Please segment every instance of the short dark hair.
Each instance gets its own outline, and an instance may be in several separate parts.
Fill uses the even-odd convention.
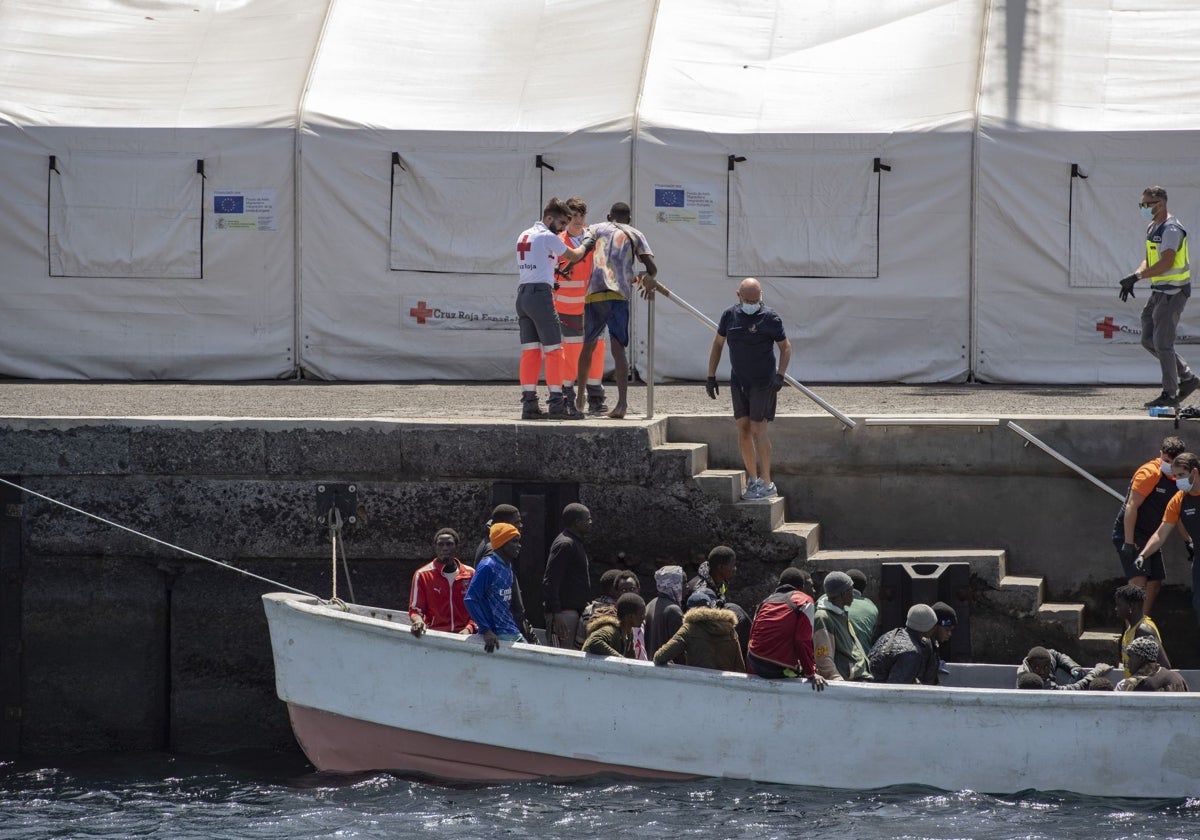
[[[1026,660],[1032,662],[1041,662],[1049,665],[1053,663],[1051,655],[1045,647],[1039,646],[1035,646],[1029,650],[1026,656]]]
[[[1116,589],[1115,597],[1131,604],[1140,604],[1144,603],[1146,592],[1145,588],[1134,584],[1126,584]]]
[[[1094,691],[1113,691],[1114,689],[1113,683],[1108,678],[1102,677],[1098,677],[1090,681],[1085,690]]]
[[[459,535],[453,528],[445,527],[440,529],[435,533],[434,540],[435,545],[439,538],[445,535],[450,536],[456,544],[459,542]]]
[[[520,512],[518,508],[509,504],[499,504],[493,510],[491,516],[492,524],[499,523],[515,524],[516,519],[520,518]]]
[[[628,222],[631,218],[631,208],[627,203],[621,202],[616,202],[610,207],[609,215],[613,221]]]
[[[713,548],[707,555],[707,560],[710,569],[714,567],[721,567],[729,565],[736,561],[736,553],[731,547],[720,545]]]
[[[1176,436],[1168,436],[1162,442],[1160,449],[1162,453],[1173,459],[1187,451],[1186,445],[1180,437]]]
[[[640,611],[644,611],[646,606],[643,598],[638,593],[624,593],[616,600],[616,610],[618,618],[622,618],[635,615]]]
[[[616,588],[620,576],[624,571],[616,568],[607,570],[600,575],[599,582],[600,591],[606,595],[611,594]]]
[[[1041,677],[1036,674],[1029,672],[1019,674],[1016,685],[1017,689],[1040,689],[1044,688],[1044,683]]]
[[[564,202],[565,206],[569,209],[572,215],[577,214],[581,214],[586,215],[587,211],[587,205],[581,197],[576,196],[568,199]]]
[[[623,580],[632,580],[636,589],[640,591],[641,587],[640,580],[636,573],[631,570],[621,570],[617,576],[614,585],[615,588],[619,588]]]
[[[1157,186],[1149,186],[1143,190],[1143,194],[1157,199],[1167,200],[1167,191],[1163,187],[1155,185]]]
[[[854,584],[854,588],[859,591],[860,594],[864,594],[868,583],[867,577],[863,571],[858,569],[849,569],[846,573],[852,580]]]
[[[1172,467],[1182,469],[1190,470],[1200,468],[1200,456],[1194,453],[1188,452],[1184,452],[1175,457],[1172,461]]]
[[[552,197],[544,207],[542,215],[543,218],[548,215],[560,215],[569,219],[571,212],[566,203],[556,197]]]
[[[562,514],[562,522],[565,527],[570,527],[582,521],[590,516],[590,510],[584,505],[580,503],[570,503],[564,507]]]
[[[802,590],[811,584],[812,580],[811,576],[807,571],[793,566],[785,568],[780,574],[778,581],[779,585],[790,585],[797,589]]]

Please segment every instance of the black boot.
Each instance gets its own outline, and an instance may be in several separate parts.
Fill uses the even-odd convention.
[[[536,392],[523,392],[521,400],[522,409],[521,420],[536,420],[545,418],[546,414],[541,410]]]

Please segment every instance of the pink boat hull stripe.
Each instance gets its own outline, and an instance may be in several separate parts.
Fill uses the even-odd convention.
[[[477,744],[354,719],[289,703],[288,708],[293,730],[303,751],[316,768],[323,771],[356,772],[371,770],[389,770],[421,773],[449,780],[487,781],[527,780],[542,777],[575,777],[606,773],[614,773],[645,778],[688,779],[695,776],[551,755],[529,751]]]

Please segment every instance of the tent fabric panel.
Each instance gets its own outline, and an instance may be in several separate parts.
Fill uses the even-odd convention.
[[[897,130],[923,130],[967,119],[973,114],[986,4],[974,0],[884,0],[872,3],[847,3],[837,0],[797,3],[792,0],[745,0],[734,5],[724,0],[661,0],[640,112],[645,125],[734,133],[812,131],[858,133]]]
[[[413,271],[500,274],[513,270],[512,249],[516,236],[511,227],[523,219],[540,218],[542,169],[535,166],[536,156],[523,151],[494,151],[466,150],[459,152],[419,150],[403,153],[393,165],[391,211],[391,269]]]
[[[524,207],[513,203],[487,224],[503,238],[498,252],[484,255],[496,262],[496,274],[391,270],[390,154],[397,149],[402,159],[442,154],[496,156],[496,138],[488,132],[450,133],[313,128],[303,133],[300,167],[304,259],[300,281],[301,318],[304,325],[301,363],[306,375],[327,379],[515,379],[519,356],[519,339],[515,330],[516,255],[512,248],[519,233],[541,218],[541,203],[551,197],[585,196],[590,221],[602,220],[612,202],[630,200],[628,133],[601,134],[548,132],[514,136],[504,159],[523,160],[532,168],[537,153],[555,168],[540,170],[542,199],[535,193]],[[463,313],[463,318],[447,319],[444,313]],[[444,315],[420,314],[433,309]]]
[[[287,375],[294,370],[295,288],[293,185],[293,134],[288,130],[214,130],[94,129],[84,134],[73,129],[34,127],[22,129],[0,126],[0,181],[5,187],[0,203],[0,252],[5,255],[4,297],[0,312],[0,375],[29,378],[181,380],[269,379]],[[250,185],[275,192],[276,231],[216,230],[209,203],[205,210],[205,279],[100,277],[84,280],[49,276],[47,244],[47,156],[119,155],[134,147],[186,160],[206,159],[207,187],[218,189]]]
[[[424,0],[362,0],[334,5],[306,99],[305,120],[312,125],[448,131],[531,132],[592,129],[606,132],[630,129],[655,5],[648,0],[571,0],[567,2],[513,0],[503,3],[481,3],[476,0],[444,0],[432,7]]]
[[[18,125],[99,126],[295,126],[302,92],[330,0],[196,0],[186,3],[147,3],[130,0],[6,0],[0,4],[0,52],[5,70],[0,76],[0,121]]]
[[[992,382],[1016,382],[1133,384],[1159,381],[1158,363],[1139,345],[1138,318],[1146,295],[1144,282],[1136,298],[1122,304],[1117,297],[1119,279],[1133,271],[1144,256],[1145,223],[1136,210],[1142,187],[1155,181],[1171,194],[1170,208],[1188,230],[1200,223],[1200,203],[1197,199],[1194,162],[1177,165],[1200,140],[1200,131],[1163,133],[1055,132],[1014,130],[990,121],[981,126],[975,212],[976,332],[974,368],[979,379]],[[1118,205],[1105,209],[1109,221],[1092,236],[1100,250],[1094,255],[1072,247],[1070,236],[1070,164],[1104,183],[1104,171],[1115,171],[1115,180],[1147,179],[1147,183],[1111,192]],[[1186,344],[1200,334],[1200,310],[1188,306],[1178,329]],[[1070,286],[1071,262],[1079,260],[1098,284],[1090,287]],[[1143,170],[1146,161],[1158,161]]]
[[[84,278],[104,277],[201,279],[201,260],[203,180],[195,159],[148,155],[89,155],[55,155],[55,167],[50,170],[49,254],[51,276]]]
[[[854,136],[769,135],[773,151],[790,145],[815,152],[851,149],[873,150],[892,166],[880,196],[879,279],[793,278],[761,275],[766,303],[780,313],[794,347],[791,371],[800,381],[951,381],[964,378],[968,372],[969,252],[945,244],[970,239],[970,135],[969,131]],[[729,154],[741,154],[763,142],[762,135],[721,136],[677,129],[648,130],[639,152],[633,222],[645,232],[657,257],[662,282],[713,320],[734,301],[740,277],[726,277],[724,178]],[[663,378],[704,379],[712,333],[666,299],[656,304],[655,375]],[[672,220],[672,215],[649,212],[662,179],[696,193],[715,193],[715,224]],[[638,364],[645,363],[645,313],[641,314],[632,352]],[[720,376],[728,376],[728,358],[721,361]]]
[[[728,175],[730,204],[729,221],[728,274],[810,277],[875,277],[878,272],[877,224],[879,208],[879,178],[870,156],[802,152],[793,154],[756,154],[735,165]]]

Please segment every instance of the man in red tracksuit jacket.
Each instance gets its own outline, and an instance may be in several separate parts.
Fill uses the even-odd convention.
[[[475,570],[457,558],[458,536],[452,528],[441,528],[434,537],[435,559],[417,570],[412,577],[410,592],[409,614],[412,634],[420,636],[428,629],[469,635],[475,632],[475,625],[464,603],[465,593]]]
[[[802,676],[811,683],[814,690],[823,690],[826,681],[816,671],[813,637],[815,606],[812,597],[800,589],[804,582],[803,571],[790,566],[780,575],[779,586],[760,606],[751,626],[747,658],[749,672],[768,679],[777,679]]]

